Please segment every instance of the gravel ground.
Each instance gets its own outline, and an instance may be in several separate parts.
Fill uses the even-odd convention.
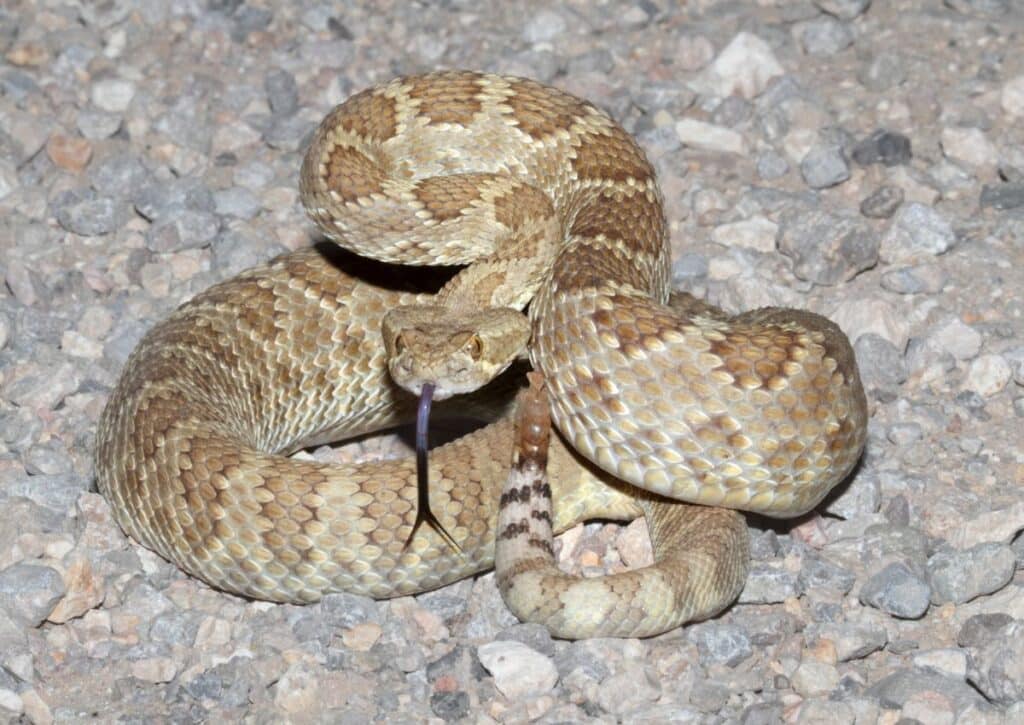
[[[0,720],[18,722],[239,720],[254,722],[645,722],[1014,723],[1024,721],[1024,101],[1024,5],[1011,0],[795,0],[476,3],[105,0],[5,2],[0,20],[0,337]],[[869,450],[853,479],[816,514],[794,523],[751,520],[755,562],[741,601],[717,619],[647,640],[555,642],[541,628],[518,624],[502,606],[491,574],[424,596],[381,603],[341,594],[304,608],[247,601],[211,590],[123,537],[93,486],[92,441],[97,419],[126,356],[144,331],[192,294],[276,254],[308,245],[314,235],[297,202],[297,174],[303,142],[325,112],[352,92],[395,75],[442,67],[470,67],[526,75],[558,85],[605,107],[639,137],[659,169],[671,220],[677,284],[733,311],[768,304],[809,307],[837,319],[855,343],[871,406]],[[578,527],[562,537],[560,557],[576,571],[618,570],[649,555],[642,523]]]

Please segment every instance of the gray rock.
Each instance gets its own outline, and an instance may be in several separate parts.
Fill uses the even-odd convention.
[[[871,0],[813,0],[814,4],[825,12],[842,20],[851,20],[864,13],[871,3]]]
[[[716,622],[706,622],[692,626],[686,633],[687,639],[697,645],[703,664],[723,664],[734,667],[750,656],[752,651],[749,635],[741,626]]]
[[[940,255],[952,248],[956,241],[956,236],[947,219],[941,214],[932,208],[923,204],[913,202],[903,205],[895,215],[887,231],[881,240],[879,252],[882,260],[890,263],[897,262],[914,261],[920,258]]]
[[[867,689],[866,694],[879,700],[884,708],[898,710],[911,698],[920,693],[938,692],[952,699],[958,708],[964,708],[970,705],[981,705],[985,702],[981,695],[961,679],[948,676],[927,668],[908,668],[895,671]]]
[[[553,40],[565,33],[568,27],[568,23],[563,15],[552,10],[541,10],[528,18],[523,26],[522,35],[524,40],[529,43],[534,44]]]
[[[368,597],[345,593],[327,594],[319,603],[306,608],[319,611],[319,615],[335,630],[347,629],[364,622],[373,622],[381,624],[383,620],[378,603]]]
[[[237,165],[233,171],[233,180],[235,184],[253,190],[263,189],[273,182],[275,175],[274,169],[268,164],[257,160],[253,160]]]
[[[869,226],[858,217],[847,215],[841,216],[818,210],[814,210],[807,213],[795,214],[786,220],[778,245],[779,251],[795,260],[794,272],[799,278],[823,285],[831,285],[851,279],[859,272],[869,268],[878,261],[879,241]]]
[[[890,564],[870,577],[860,590],[859,598],[862,603],[903,619],[919,619],[927,611],[931,593],[928,584],[904,564],[899,562]]]
[[[212,213],[182,209],[180,214],[161,218],[151,225],[145,235],[147,248],[155,252],[164,253],[204,247],[210,244],[220,231],[220,222],[217,216]]]
[[[64,192],[54,199],[53,208],[58,224],[66,230],[84,236],[98,236],[108,234],[122,227],[132,216],[131,206],[126,202],[106,196],[101,196],[90,190],[71,190]]]
[[[236,708],[248,705],[250,701],[250,693],[256,690],[259,683],[259,676],[250,659],[243,657],[234,657],[230,660],[212,667],[202,672],[187,682],[183,688],[190,696],[198,700],[205,700],[224,708]]]
[[[988,641],[981,648],[972,651],[968,679],[990,700],[997,704],[1005,706],[1024,701],[1024,621],[1015,620],[1002,629],[1003,636]]]
[[[852,589],[856,579],[854,572],[838,564],[834,563],[811,552],[807,552],[803,558],[798,576],[799,588],[801,592],[817,591],[827,588],[846,594]]]
[[[51,438],[48,442],[31,446],[24,456],[24,462],[26,470],[32,476],[40,475],[53,476],[73,473],[73,461],[61,439]]]
[[[672,123],[654,127],[638,134],[637,139],[643,147],[648,150],[652,157],[660,162],[666,159],[666,155],[681,148],[682,142]],[[674,166],[669,172],[676,170]]]
[[[841,148],[836,146],[819,146],[810,150],[801,161],[800,168],[803,179],[808,186],[814,189],[830,188],[850,179],[850,170]]]
[[[291,115],[298,109],[299,97],[297,84],[293,75],[285,69],[279,68],[273,68],[266,73],[264,80],[264,90],[272,112],[277,115]]]
[[[142,189],[148,184],[158,183],[152,177],[151,173],[136,155],[129,152],[122,152],[93,161],[89,168],[89,176],[91,185],[98,193],[107,195],[120,199],[134,200]]]
[[[148,636],[154,641],[171,645],[190,646],[194,641],[203,618],[198,613],[178,610],[174,608],[168,608],[152,618]],[[160,607],[167,607],[168,601],[161,596]]]
[[[854,38],[853,34],[848,25],[832,17],[823,17],[806,23],[799,29],[799,39],[804,52],[809,55],[822,57],[834,55],[852,45]]]
[[[943,0],[944,5],[964,15],[986,18],[998,18],[1010,12],[1012,5],[1012,0]]]
[[[854,346],[855,354],[864,385],[868,388],[891,388],[899,386],[906,381],[908,374],[903,355],[892,343],[877,334],[869,332],[860,336]]]
[[[264,30],[269,26],[273,19],[273,14],[271,10],[246,3],[241,5],[232,15],[234,26],[231,32],[232,39],[239,43],[244,42],[248,35],[253,32]]]
[[[957,635],[957,642],[960,646],[979,649],[995,641],[1004,641],[1007,637],[1009,629],[1017,622],[1011,615],[1000,612],[993,612],[974,615],[967,619],[961,627]]]
[[[66,591],[62,576],[58,571],[48,566],[33,564],[19,563],[0,571],[0,606],[13,618],[30,627],[36,627],[42,624]]]
[[[264,141],[271,147],[283,151],[298,151],[305,147],[309,135],[314,131],[316,124],[299,116],[292,115],[275,119],[263,134]]]
[[[789,172],[789,164],[783,156],[773,151],[766,151],[758,156],[757,163],[757,172],[759,177],[764,180],[772,180],[780,178]]]
[[[879,163],[889,167],[908,163],[912,159],[911,141],[905,135],[882,129],[873,132],[867,137],[856,144],[851,153],[853,160],[859,165],[864,166]]]
[[[880,483],[877,476],[872,475],[869,471],[865,470],[860,472],[850,480],[848,484],[834,493],[832,498],[826,501],[825,509],[827,513],[849,520],[877,512],[880,506],[881,498]]]
[[[798,596],[801,591],[798,587],[797,577],[791,572],[777,565],[771,563],[757,562],[751,566],[743,589],[739,598],[740,602],[746,604],[762,604],[783,602],[788,598]]]
[[[91,140],[101,140],[114,136],[122,126],[122,118],[120,114],[107,112],[100,110],[88,108],[79,111],[75,121],[78,129],[85,138]]]
[[[944,289],[948,280],[948,275],[940,266],[924,264],[893,269],[883,274],[881,281],[883,288],[901,294],[937,294]]]
[[[673,285],[678,286],[684,284],[689,280],[699,280],[707,277],[709,269],[709,262],[705,255],[691,252],[687,252],[680,255],[673,264],[672,269],[672,275]]]
[[[192,177],[185,177],[178,179],[168,180],[153,180],[139,190],[133,198],[137,211],[148,220],[156,222],[169,217],[179,215],[184,211],[213,212],[215,208],[213,194],[209,188],[202,180]]]
[[[753,112],[753,107],[750,101],[738,96],[728,96],[716,107],[711,116],[711,122],[717,125],[729,127],[734,127],[748,120]]]
[[[815,626],[812,630],[812,635],[819,639],[824,638],[833,642],[836,648],[837,659],[841,662],[861,659],[884,647],[888,641],[888,635],[884,626],[850,623],[839,623],[820,626]]]
[[[206,100],[198,98],[193,95],[183,95],[163,114],[157,118],[154,128],[179,146],[205,154],[209,152],[214,129],[208,118],[209,108]]]
[[[1012,549],[1007,544],[993,543],[983,543],[964,551],[946,550],[938,552],[929,559],[927,564],[933,604],[950,602],[961,604],[982,595],[998,591],[1012,580],[1016,566],[1016,558]]]
[[[895,52],[882,50],[882,51],[869,53],[859,68],[857,75],[858,79],[863,86],[871,91],[880,93],[902,84],[906,78],[907,72],[907,60]]]
[[[555,653],[555,644],[547,628],[542,625],[531,623],[523,623],[515,625],[500,632],[495,636],[495,640],[503,640],[519,642],[548,657],[553,657]]]
[[[251,219],[260,213],[262,205],[258,197],[251,191],[243,187],[233,187],[213,192],[216,214],[243,219]]]
[[[980,197],[980,207],[985,208],[991,208],[999,210],[1005,210],[1018,208],[1024,206],[1024,183],[1004,183],[997,185],[984,185]]]
[[[469,716],[471,703],[469,695],[464,691],[458,690],[456,691],[446,691],[434,692],[430,698],[430,707],[432,712],[446,722],[454,722],[459,721]]]
[[[755,702],[754,704],[745,708],[739,717],[739,721],[740,725],[776,725],[776,723],[784,722],[782,715],[782,707],[780,702]]]
[[[452,622],[462,617],[467,612],[469,593],[471,588],[467,579],[465,590],[461,590],[456,587],[448,587],[442,590],[437,590],[417,596],[417,602],[430,612],[435,614],[446,622]]]
[[[890,426],[887,433],[887,439],[898,447],[906,447],[920,440],[923,436],[923,428],[918,422],[906,422],[904,423],[897,423]]]
[[[904,201],[904,192],[900,187],[890,186],[881,186],[862,201],[859,208],[862,215],[869,218],[883,219],[891,217]]]

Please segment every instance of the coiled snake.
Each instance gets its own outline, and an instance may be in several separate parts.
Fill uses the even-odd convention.
[[[405,545],[416,514],[416,480],[411,459],[333,466],[283,456],[302,447],[394,425],[408,418],[416,400],[392,381],[380,326],[387,311],[407,305],[437,305],[463,318],[484,307],[506,307],[504,322],[528,305],[529,360],[546,378],[556,435],[547,458],[558,530],[581,518],[648,516],[657,563],[650,576],[602,580],[581,597],[571,583],[517,587],[528,603],[516,610],[550,610],[570,623],[551,627],[565,636],[649,634],[722,609],[737,595],[746,573],[747,540],[739,508],[778,517],[805,513],[851,470],[865,441],[866,405],[849,342],[833,323],[805,311],[765,309],[732,317],[682,294],[669,303],[667,231],[652,167],[629,135],[591,104],[533,81],[467,72],[449,72],[402,78],[356,95],[329,114],[314,137],[301,171],[301,198],[311,216],[332,241],[385,264],[472,264],[435,295],[406,292],[374,278],[381,265],[319,248],[289,253],[198,295],[149,332],[132,354],[99,422],[96,456],[97,480],[120,525],[130,536],[217,588],[270,601],[312,602],[335,590],[382,598],[428,590],[486,569],[493,564],[500,490],[509,473],[515,434],[510,416],[431,453],[430,506],[462,549],[456,552],[426,527]],[[428,326],[419,332],[455,346],[449,357],[481,361],[497,347],[470,329],[446,334]],[[394,360],[416,336],[410,333],[388,343]],[[499,352],[493,373],[508,363],[508,350]]]

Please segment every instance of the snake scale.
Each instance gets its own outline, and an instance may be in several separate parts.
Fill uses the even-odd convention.
[[[301,170],[300,192],[308,213],[331,240],[361,257],[320,247],[289,253],[200,293],[151,330],[132,353],[99,421],[96,452],[97,481],[120,526],[135,539],[212,586],[250,597],[283,602],[312,602],[335,590],[383,598],[433,589],[493,566],[501,486],[523,472],[510,469],[517,440],[511,414],[430,454],[430,506],[462,550],[456,551],[425,527],[405,546],[416,515],[416,480],[413,459],[338,465],[286,457],[299,448],[381,429],[408,420],[416,400],[392,381],[380,326],[390,310],[409,305],[449,305],[464,315],[480,306],[528,309],[530,362],[545,378],[556,430],[544,461],[554,502],[553,529],[560,530],[581,519],[647,516],[657,561],[650,574],[595,580],[584,597],[572,582],[515,578],[531,567],[528,552],[517,557],[501,581],[516,581],[517,611],[572,621],[551,628],[565,636],[649,634],[720,610],[736,597],[745,576],[748,543],[740,509],[781,517],[807,512],[853,468],[865,441],[866,403],[849,342],[833,323],[809,312],[769,308],[731,317],[684,294],[669,297],[669,249],[662,203],[651,165],[630,136],[594,105],[527,79],[458,71],[407,77],[359,93],[332,111],[315,134]],[[469,265],[435,294],[396,287],[392,264]],[[482,353],[478,336],[460,333],[455,340],[474,359]]]

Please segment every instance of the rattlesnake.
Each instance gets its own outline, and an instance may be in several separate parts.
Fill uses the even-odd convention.
[[[690,582],[685,571],[670,574],[668,598],[700,594],[702,605],[687,616],[707,616],[733,600],[746,572],[746,536],[738,513],[671,503],[662,497],[789,517],[809,510],[854,466],[865,441],[866,404],[849,343],[835,325],[806,311],[766,309],[731,318],[683,294],[669,308],[667,231],[652,167],[628,134],[592,105],[533,81],[468,72],[449,72],[402,78],[358,94],[329,114],[315,135],[301,171],[301,200],[328,237],[376,263],[319,248],[290,253],[199,294],[148,333],[131,356],[99,422],[96,455],[97,480],[119,523],[129,535],[215,587],[260,599],[310,603],[335,590],[387,597],[428,590],[482,570],[493,563],[498,499],[512,460],[513,428],[510,416],[431,453],[430,505],[462,550],[457,552],[426,528],[404,545],[415,518],[416,484],[412,460],[334,466],[281,456],[304,446],[394,425],[409,416],[414,399],[390,380],[380,327],[389,309],[443,302],[464,313],[484,303],[521,309],[529,302],[530,361],[545,376],[552,398],[551,415],[562,437],[553,437],[547,463],[554,494],[556,531],[581,518],[648,516],[657,557],[662,558],[660,532],[684,530],[683,548],[706,549],[717,574]],[[473,264],[434,295],[399,290],[379,279],[392,264]],[[681,618],[648,613],[663,629]],[[605,597],[634,596],[608,586]]]

